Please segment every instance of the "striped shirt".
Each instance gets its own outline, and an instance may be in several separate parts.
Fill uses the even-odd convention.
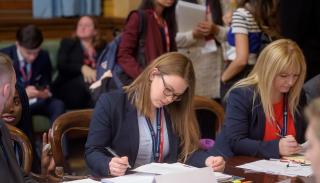
[[[235,34],[244,34],[248,35],[249,45],[249,50],[250,54],[256,54],[259,52],[261,45],[261,36],[262,32],[258,25],[253,16],[249,11],[244,8],[239,8],[233,13],[231,27],[227,35],[228,44],[232,47],[235,47]]]

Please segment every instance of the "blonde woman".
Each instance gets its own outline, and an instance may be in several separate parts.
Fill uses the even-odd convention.
[[[210,166],[216,171],[221,171],[224,167],[224,161],[222,157],[205,157],[205,152],[198,151],[199,135],[199,131],[194,112],[192,100],[194,95],[195,79],[193,67],[191,62],[187,57],[175,52],[162,55],[158,58],[147,67],[131,85],[124,87],[124,90],[108,93],[101,96],[96,105],[91,123],[87,141],[85,154],[87,163],[93,175],[98,176],[106,176],[110,175],[117,176],[124,175],[128,167],[136,167],[153,162],[172,162],[181,161],[196,166]],[[114,157],[105,151],[105,147],[110,147],[121,157]]]
[[[309,124],[306,134],[306,137],[308,141],[308,144],[305,156],[306,156],[307,159],[311,161],[311,165],[314,172],[314,176],[317,183],[320,183],[320,160],[319,156],[320,152],[320,98],[317,98],[310,103],[306,109],[306,114],[308,118]]]
[[[236,83],[230,90],[227,95],[227,102],[225,120],[223,129],[217,140],[216,146],[214,149],[222,155],[230,156],[235,155],[244,155],[268,158],[278,158],[282,156],[294,154],[300,151],[300,143],[304,142],[304,137],[306,126],[301,110],[305,103],[305,97],[302,88],[306,73],[306,69],[305,60],[301,50],[294,41],[286,39],[281,39],[270,44],[262,51],[255,66],[249,76]],[[226,144],[229,144],[230,149],[225,148]]]

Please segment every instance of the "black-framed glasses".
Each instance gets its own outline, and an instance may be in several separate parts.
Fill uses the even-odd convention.
[[[164,79],[163,75],[161,72],[160,76],[163,82],[164,87],[163,94],[168,97],[171,97],[173,101],[181,101],[182,97],[183,94],[175,94],[173,90],[174,89],[172,89],[169,87],[168,86]]]

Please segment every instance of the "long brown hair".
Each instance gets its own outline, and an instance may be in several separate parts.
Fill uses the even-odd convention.
[[[127,93],[130,100],[137,109],[140,114],[150,118],[152,117],[152,105],[150,97],[150,88],[151,84],[150,79],[150,75],[155,67],[164,75],[176,75],[181,77],[188,83],[188,87],[182,95],[182,100],[174,102],[164,107],[170,115],[174,130],[180,139],[180,147],[181,151],[178,158],[182,161],[186,161],[188,155],[198,149],[199,139],[200,134],[198,125],[193,107],[193,100],[195,89],[195,76],[193,67],[191,61],[185,56],[177,52],[171,52],[162,55],[153,61],[138,77],[131,85],[124,87],[125,92]]]

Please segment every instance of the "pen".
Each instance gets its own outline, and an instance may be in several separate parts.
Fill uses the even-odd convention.
[[[286,137],[278,133],[276,133],[277,136],[281,138],[285,138]]]
[[[121,158],[120,157],[120,156],[116,154],[116,152],[109,147],[105,147],[106,150],[115,157]],[[129,165],[131,164],[128,164],[128,168],[133,168]]]

